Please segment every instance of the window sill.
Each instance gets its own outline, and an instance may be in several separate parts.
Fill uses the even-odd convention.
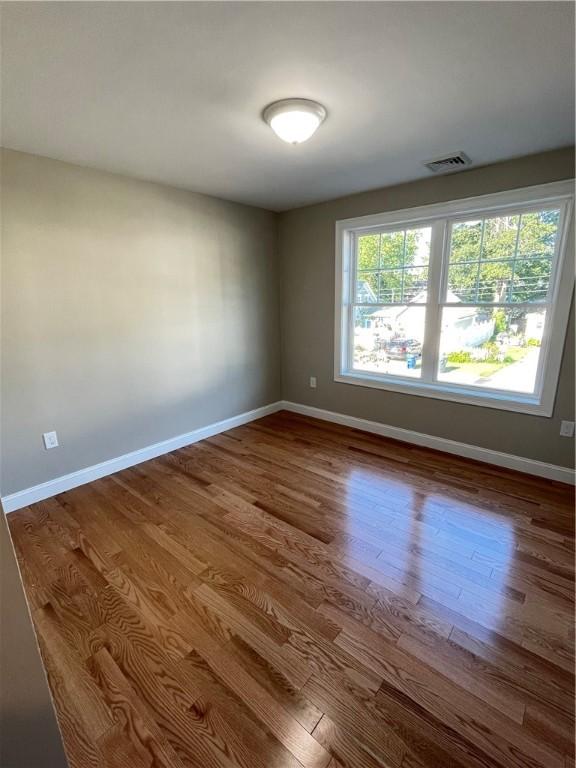
[[[547,417],[552,417],[553,402],[543,402],[534,396],[511,393],[510,396],[497,392],[491,393],[484,390],[478,392],[466,387],[452,386],[440,383],[430,383],[387,376],[373,375],[363,372],[348,371],[335,373],[334,379],[336,382],[397,392],[405,394],[445,400],[452,402]]]

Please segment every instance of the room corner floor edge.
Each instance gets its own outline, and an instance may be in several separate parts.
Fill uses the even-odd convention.
[[[5,513],[9,513],[84,484],[221,433],[279,411],[286,410],[306,416],[338,424],[402,442],[515,471],[570,485],[576,485],[576,472],[572,469],[535,460],[397,427],[289,401],[280,400],[258,408],[100,463],[53,479],[41,484],[3,496],[1,500]]]
[[[468,459],[570,485],[576,485],[576,470],[565,467],[473,445],[377,422],[288,401],[283,401],[283,409],[379,435],[383,437],[411,444]]]

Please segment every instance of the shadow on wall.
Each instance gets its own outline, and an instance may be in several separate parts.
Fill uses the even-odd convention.
[[[3,319],[2,430],[4,443],[2,492],[7,495],[280,399],[278,284],[276,242],[276,216],[270,212],[28,154],[2,150]],[[61,447],[47,452],[42,447],[42,433],[57,430]]]

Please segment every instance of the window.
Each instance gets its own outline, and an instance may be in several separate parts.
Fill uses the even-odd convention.
[[[336,349],[335,380],[518,411],[551,415],[555,394],[574,279],[573,263],[565,257],[567,233],[572,204],[572,182],[561,182],[459,201],[337,222]]]

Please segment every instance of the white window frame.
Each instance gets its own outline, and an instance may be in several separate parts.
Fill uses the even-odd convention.
[[[566,254],[574,199],[574,180],[568,180],[430,205],[337,221],[336,226],[335,321],[335,357],[334,380],[343,383],[447,400],[455,402],[550,417],[553,411],[574,284],[574,259]],[[446,285],[451,226],[456,220],[515,213],[538,206],[560,208],[560,216],[553,269],[550,280],[549,307],[541,350],[535,392],[528,394],[446,383],[435,379],[444,291]],[[355,288],[355,239],[358,235],[385,229],[395,230],[432,225],[425,335],[424,345],[433,340],[434,354],[423,363],[423,374],[428,380],[354,370],[352,366],[353,330],[353,300]],[[539,307],[535,301],[531,306]]]

